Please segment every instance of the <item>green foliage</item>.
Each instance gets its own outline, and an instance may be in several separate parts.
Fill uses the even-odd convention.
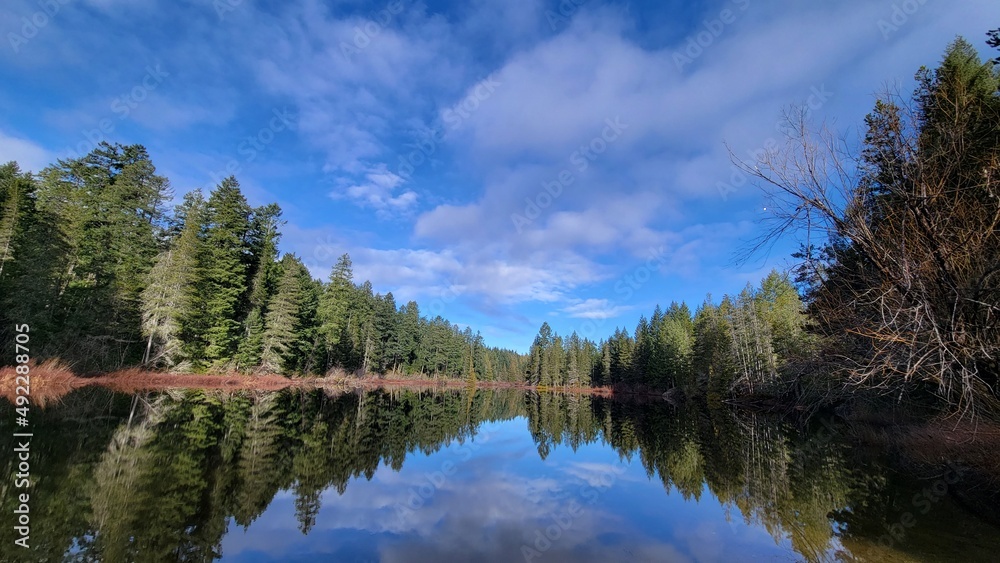
[[[715,305],[710,298],[693,314],[684,302],[655,310],[631,331],[618,327],[608,339],[595,343],[574,333],[562,337],[544,322],[526,355],[485,346],[481,335],[434,314],[424,317],[414,301],[398,308],[392,293],[377,293],[370,282],[354,283],[351,258],[343,253],[325,283],[313,279],[300,260],[289,254],[277,260],[282,210],[275,204],[252,208],[233,176],[222,181],[206,199],[192,191],[171,214],[162,209],[170,193],[166,179],[157,175],[144,146],[101,144],[83,158],[57,161],[35,178],[9,162],[0,169],[0,335],[8,334],[13,322],[28,322],[37,331],[35,358],[61,357],[80,370],[105,370],[136,364],[173,369],[315,374],[337,369],[356,374],[401,374],[526,383],[548,387],[610,385],[678,391],[719,401],[735,394],[782,395],[801,386],[808,365],[830,349],[867,369],[868,379],[906,367],[900,386],[916,379],[959,402],[996,393],[1000,374],[995,353],[1000,337],[996,275],[998,262],[997,164],[1000,153],[1000,71],[961,38],[949,46],[938,69],[920,71],[912,111],[890,99],[879,100],[866,121],[867,131],[859,162],[859,181],[841,216],[830,217],[829,239],[815,247],[809,239],[794,256],[804,261],[794,274],[809,310],[788,275],[776,272]],[[808,221],[821,212],[819,200],[806,201]]]
[[[179,231],[168,248],[159,255],[154,266],[149,273],[147,286],[142,295],[143,334],[147,339],[144,364],[153,366],[176,367],[184,361],[194,359],[190,343],[196,328],[197,283],[199,271],[199,258],[202,243],[201,232],[205,206],[205,202],[199,190],[185,195],[184,203],[179,207],[177,215],[182,217],[178,225]]]
[[[525,383],[550,387],[585,385],[620,385],[664,390],[677,389],[688,395],[706,395],[716,403],[736,393],[782,393],[795,380],[782,369],[809,349],[810,337],[803,331],[806,317],[797,291],[786,275],[773,271],[762,281],[759,290],[748,286],[736,299],[725,296],[720,305],[713,304],[710,295],[693,317],[686,303],[672,303],[665,312],[658,305],[650,318],[640,317],[633,336],[619,327],[607,341],[596,344],[573,333],[567,340],[555,334],[547,323],[543,323],[529,351],[523,379]]]
[[[138,364],[177,371],[236,370],[253,373],[318,374],[337,368],[362,374],[391,372],[485,380],[521,381],[524,358],[512,351],[486,347],[480,334],[459,328],[438,316],[425,319],[414,301],[398,309],[392,294],[376,294],[369,282],[354,284],[350,256],[341,255],[326,284],[313,279],[300,260],[289,254],[277,260],[281,210],[274,204],[251,208],[234,177],[224,179],[205,199],[198,190],[190,192],[171,214],[163,212],[168,193],[166,180],[156,174],[144,147],[102,144],[84,158],[52,164],[37,179],[20,171],[15,162],[0,166],[0,335],[9,334],[16,322],[32,326],[33,358],[40,361],[58,356],[80,370],[110,370]],[[6,350],[3,363],[14,361]]]
[[[306,337],[303,324],[306,319],[304,313],[310,276],[306,268],[294,255],[286,254],[280,264],[281,277],[275,295],[270,301],[266,322],[266,330],[263,336],[262,369],[273,373],[288,373],[296,369],[296,356],[301,354],[303,346],[302,338]]]
[[[29,323],[40,332],[35,351],[42,357],[56,354],[82,370],[136,363],[143,359],[140,299],[160,247],[163,224],[162,206],[168,194],[167,180],[157,175],[144,147],[100,144],[89,154],[77,160],[60,161],[42,171],[37,180],[19,172],[13,164],[0,169],[0,187],[3,207],[0,211],[0,280],[12,321]]]
[[[347,340],[348,320],[348,306],[352,299],[354,291],[352,264],[349,256],[345,253],[338,260],[331,273],[329,281],[320,298],[318,311],[319,331],[327,345],[327,355],[326,370],[338,364],[343,365],[348,357],[350,348]]]
[[[815,158],[814,145],[804,149],[799,141],[778,159],[789,164],[774,184],[780,194],[778,209],[806,209],[807,225],[799,218],[782,217],[789,229],[803,227],[826,235],[826,245],[817,253],[807,242],[799,256],[806,258],[795,279],[806,283],[809,312],[825,357],[840,358],[835,367],[851,378],[855,389],[863,384],[899,395],[913,393],[962,411],[997,412],[1000,365],[996,360],[1000,347],[1000,291],[995,280],[1000,267],[1000,127],[1000,71],[992,61],[983,61],[972,45],[960,38],[949,45],[937,69],[922,68],[917,75],[918,87],[908,100],[892,93],[881,97],[865,120],[866,134],[859,158],[851,162],[836,162],[839,170],[857,168],[857,180],[844,183],[842,177],[803,182],[801,162]],[[775,349],[791,335],[774,333]],[[821,158],[842,158],[820,148]]]
[[[208,200],[205,227],[205,240],[199,261],[200,267],[199,293],[205,317],[204,328],[204,358],[212,367],[219,368],[229,364],[236,350],[243,319],[239,317],[241,304],[248,289],[248,276],[251,259],[251,248],[249,240],[252,221],[252,211],[234,178],[230,177],[223,181],[211,194]]]
[[[64,235],[57,227],[57,218],[50,212],[37,206],[39,183],[29,174],[20,172],[15,162],[0,166],[0,336],[7,342],[13,342],[15,323],[28,323],[34,332],[32,340],[37,350],[51,349],[55,344],[51,334],[59,327],[55,315],[62,285],[61,281],[70,249]],[[6,364],[14,363],[14,349],[6,346],[0,358]]]

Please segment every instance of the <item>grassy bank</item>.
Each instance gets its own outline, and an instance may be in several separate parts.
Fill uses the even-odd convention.
[[[92,385],[101,386],[117,392],[128,393],[176,389],[204,389],[274,391],[290,388],[325,388],[334,387],[346,389],[404,388],[409,389],[459,389],[471,386],[488,389],[516,389],[536,391],[595,395],[610,397],[616,394],[611,388],[570,386],[548,387],[496,381],[476,381],[471,383],[462,379],[419,376],[410,377],[399,374],[354,376],[343,372],[334,372],[322,377],[290,377],[278,374],[243,374],[239,373],[199,374],[148,371],[135,368],[87,376],[81,376],[57,362],[52,361],[37,365],[32,365],[29,374],[30,403],[43,407],[53,401],[57,401],[74,389]],[[13,366],[0,368],[0,395],[14,403],[19,382]]]

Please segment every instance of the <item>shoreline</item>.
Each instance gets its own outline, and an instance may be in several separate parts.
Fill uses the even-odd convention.
[[[372,374],[362,377],[353,377],[345,375],[329,376],[286,376],[278,374],[261,374],[257,375],[233,373],[203,374],[149,371],[136,368],[85,376],[78,375],[68,369],[52,362],[32,367],[29,373],[31,392],[29,396],[32,403],[42,406],[51,401],[57,401],[70,391],[89,386],[100,386],[116,392],[128,393],[177,389],[190,389],[272,391],[294,388],[305,389],[321,389],[338,388],[346,390],[357,389],[462,389],[472,386],[478,389],[510,389],[538,392],[552,392],[609,397],[636,393],[602,387],[543,386],[501,381],[469,381],[458,379],[403,378],[396,376],[380,376]],[[0,382],[4,382],[4,388],[0,395],[13,403],[16,373],[12,367],[1,367]],[[649,392],[649,396],[661,395]]]
[[[478,389],[508,389],[539,393],[549,392],[644,402],[659,400],[675,405],[673,394],[645,388],[579,387],[551,387],[499,381],[476,381],[472,383],[457,379],[404,378],[389,376],[352,377],[345,375],[318,377],[303,376],[291,377],[275,374],[196,374],[147,371],[135,368],[88,376],[80,376],[54,362],[31,366],[29,403],[40,408],[59,402],[72,391],[91,386],[99,386],[118,393],[178,390],[254,391],[271,392],[287,389],[320,389],[346,392],[376,390],[460,390],[472,386]],[[888,413],[851,412],[838,415],[847,425],[841,429],[858,447],[894,451],[904,465],[932,466],[944,459],[961,459],[982,479],[997,485],[1000,481],[1000,422],[983,419],[973,421],[957,419],[944,414],[915,418]],[[0,381],[4,384],[0,396],[12,404],[15,398],[16,374],[13,367],[0,367]],[[794,411],[778,409],[757,409],[745,404],[734,403],[726,406],[738,410],[748,410],[780,417],[794,416]]]

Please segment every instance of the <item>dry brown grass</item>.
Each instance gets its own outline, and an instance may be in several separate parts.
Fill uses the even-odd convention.
[[[290,378],[276,374],[256,375],[248,375],[233,373],[212,375],[150,372],[135,368],[118,371],[86,379],[88,384],[100,385],[119,392],[130,393],[141,391],[172,389],[209,389],[238,390],[247,389],[267,391],[275,391],[298,385],[308,380]]]
[[[74,389],[86,384],[82,379],[78,377],[68,368],[57,360],[49,360],[40,364],[29,362],[28,383],[28,396],[31,404],[42,407],[54,402],[58,402],[62,397]],[[15,366],[0,367],[0,384],[2,388],[0,395],[13,403],[16,399],[18,386],[23,386],[23,380],[18,380]]]
[[[458,379],[398,374],[357,376],[336,368],[321,377],[289,377],[278,374],[243,374],[234,372],[219,374],[197,374],[147,371],[140,368],[132,368],[86,377],[79,376],[57,360],[51,360],[39,365],[30,364],[30,402],[41,407],[58,400],[74,389],[90,385],[98,385],[120,393],[177,389],[197,389],[231,391],[243,390],[274,391],[288,388],[399,389],[463,389],[469,387],[469,381]],[[622,392],[606,387],[546,387],[507,382],[475,381],[476,389],[513,389],[556,392],[610,397]],[[0,381],[3,385],[2,396],[13,402],[15,398],[16,376],[15,367],[1,367]]]

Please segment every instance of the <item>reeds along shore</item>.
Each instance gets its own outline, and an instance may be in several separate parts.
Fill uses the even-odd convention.
[[[174,389],[203,389],[276,391],[289,388],[337,387],[347,389],[401,388],[420,389],[458,389],[467,387],[516,389],[597,395],[609,397],[615,393],[610,387],[545,387],[505,382],[490,382],[408,376],[400,374],[354,376],[340,370],[335,370],[321,377],[290,377],[278,374],[242,374],[238,373],[200,374],[157,372],[134,368],[86,376],[80,376],[57,360],[51,360],[38,364],[29,364],[27,395],[31,404],[43,407],[50,402],[58,400],[75,389],[92,385],[102,386],[116,392],[129,393]],[[0,383],[3,387],[0,395],[13,403],[17,395],[17,386],[25,382],[19,379],[14,366],[0,367]]]

